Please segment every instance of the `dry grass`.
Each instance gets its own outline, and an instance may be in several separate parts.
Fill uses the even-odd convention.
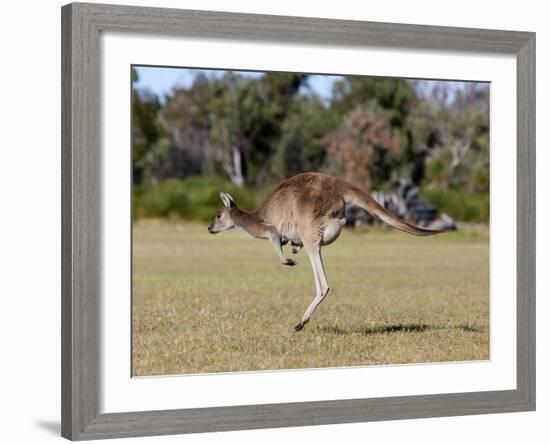
[[[419,238],[382,229],[360,232],[345,231],[334,244],[322,250],[331,292],[302,332],[294,333],[293,328],[312,299],[314,288],[311,269],[305,251],[297,255],[298,267],[281,266],[268,242],[251,239],[236,231],[211,236],[203,225],[142,221],[134,225],[133,328],[133,375],[150,375],[348,366],[363,365],[476,360],[489,359],[489,246],[487,229],[478,227],[428,238]]]

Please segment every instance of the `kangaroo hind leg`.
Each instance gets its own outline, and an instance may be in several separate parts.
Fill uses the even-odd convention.
[[[326,297],[329,291],[328,284],[326,278],[319,245],[318,244],[311,248],[306,248],[309,256],[313,271],[315,281],[316,293],[315,297],[305,312],[301,320],[294,328],[295,331],[300,331],[309,321],[312,314],[319,305]]]

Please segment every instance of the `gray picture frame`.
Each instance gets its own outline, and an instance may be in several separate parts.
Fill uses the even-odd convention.
[[[253,429],[505,412],[535,410],[535,33],[277,16],[77,3],[62,6],[62,436],[75,440]],[[517,388],[512,390],[361,399],[116,413],[99,412],[100,254],[101,250],[100,201],[101,160],[100,155],[100,32],[110,32],[141,33],[319,44],[337,47],[364,46],[510,54],[517,58]]]

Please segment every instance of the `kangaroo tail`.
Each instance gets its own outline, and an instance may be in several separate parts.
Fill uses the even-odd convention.
[[[389,212],[375,200],[372,197],[355,187],[351,186],[344,192],[344,201],[347,203],[353,204],[365,209],[371,214],[376,216],[389,225],[399,230],[418,236],[425,236],[437,234],[446,231],[444,230],[432,230],[421,228],[400,219]]]

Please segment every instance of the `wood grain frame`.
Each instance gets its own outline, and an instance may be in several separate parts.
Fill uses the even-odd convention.
[[[504,412],[535,410],[535,33],[277,16],[76,3],[62,7],[62,436],[74,440],[253,429]],[[369,46],[509,54],[517,56],[517,386],[515,390],[309,402],[116,413],[100,413],[99,408],[100,251],[101,246],[100,205],[100,33],[107,31],[263,41],[310,43],[335,46]]]

